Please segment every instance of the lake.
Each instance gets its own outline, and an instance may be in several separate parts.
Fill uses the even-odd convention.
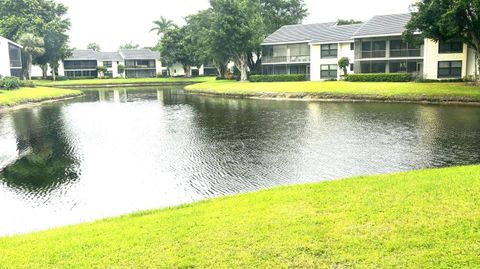
[[[139,89],[89,90],[83,98],[13,111],[0,112],[0,231],[0,235],[23,233],[130,213],[140,210],[161,208],[221,196],[286,185],[317,182],[354,176],[480,163],[480,107],[374,103],[338,103],[232,99],[191,95],[173,87],[149,88]]]

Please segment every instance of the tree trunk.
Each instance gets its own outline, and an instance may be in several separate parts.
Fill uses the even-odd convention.
[[[31,80],[31,76],[32,66],[33,59],[32,55],[28,55],[27,60],[27,68],[28,80]]]
[[[42,78],[45,79],[46,79],[48,74],[47,75],[48,69],[48,65],[46,64],[42,65],[41,66],[42,74]]]
[[[52,77],[53,81],[56,81],[56,68],[52,68]]]
[[[479,49],[476,49],[475,52],[476,63],[475,64],[475,84],[477,84],[479,80],[479,76],[478,71],[480,67],[480,54]],[[480,48],[480,45],[477,47]]]
[[[240,81],[243,82],[247,81],[248,79],[248,57],[246,53],[242,53],[235,59],[235,63],[241,74]]]
[[[218,62],[214,61],[215,66],[217,70],[217,77],[220,78],[225,78],[226,73],[227,69],[227,64],[220,62]]]

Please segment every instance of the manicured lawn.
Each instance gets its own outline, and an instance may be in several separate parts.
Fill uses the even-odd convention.
[[[131,84],[154,83],[195,83],[200,82],[215,81],[215,77],[197,77],[193,78],[141,78],[119,79],[89,79],[75,80],[57,81],[37,80],[33,82],[37,85],[48,86],[64,86],[87,85],[94,85],[117,84]]]
[[[199,92],[226,95],[238,95],[272,97],[300,97],[354,99],[391,100],[420,101],[461,101],[480,102],[480,87],[467,86],[463,83],[400,83],[358,82],[284,82],[258,83],[223,81],[216,81],[187,86],[186,89],[193,92]]]
[[[286,187],[249,194],[217,199],[170,209],[140,213],[102,221],[21,236],[0,239],[0,264],[2,268],[480,268],[480,165],[436,170],[428,170],[389,175],[372,176],[308,185]]]
[[[46,87],[38,87],[34,88],[23,88],[15,90],[0,90],[0,108],[3,106],[12,106],[32,102],[37,102],[54,99],[70,97],[81,95],[82,93],[81,91],[62,89]]]

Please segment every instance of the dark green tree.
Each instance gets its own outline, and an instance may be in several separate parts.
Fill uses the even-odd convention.
[[[340,25],[347,25],[358,24],[363,23],[362,21],[351,19],[337,19],[337,23],[335,24]]]
[[[186,27],[177,28],[167,31],[161,41],[161,46],[160,50],[163,62],[166,63],[169,68],[175,63],[177,62],[182,64],[185,71],[186,76],[190,76],[192,66],[197,66],[201,65],[197,59],[195,53],[194,45]]]
[[[127,43],[126,43],[120,46],[119,49],[137,49],[141,46],[137,44],[133,44],[133,42],[129,42]]]
[[[260,0],[239,0],[235,1],[225,0],[210,0],[213,14],[213,29],[216,29],[210,32],[214,41],[215,47],[223,47],[226,53],[235,63],[240,72],[240,81],[247,81],[249,68],[248,66],[249,54],[258,49],[264,37],[264,26],[262,17],[260,12],[261,8]]]
[[[459,40],[465,43],[475,51],[477,62],[479,62],[480,44],[480,0],[421,0],[414,5],[414,9],[411,20],[407,25],[407,29],[404,34],[406,41],[411,41],[420,38],[428,38],[437,41]],[[475,72],[476,81],[478,79],[477,72]],[[416,35],[419,31],[420,35]]]
[[[348,57],[342,57],[338,62],[338,67],[342,69],[344,73],[345,78],[348,74],[347,68],[350,64],[350,61]]]
[[[58,4],[50,0],[0,0],[0,35],[18,42],[21,36],[25,34],[31,34],[44,40],[44,53],[40,56],[33,57],[33,63],[41,65],[45,77],[48,63],[54,69],[59,66],[57,62],[69,56],[68,42],[69,36],[66,34],[70,27],[70,21],[66,16],[68,9],[62,4]],[[28,73],[27,65],[23,73]]]
[[[89,43],[87,46],[87,49],[90,49],[94,51],[99,52],[101,51],[101,48],[99,44],[94,42],[91,42],[93,43]]]
[[[261,15],[263,19],[264,23],[265,36],[269,35],[277,30],[281,27],[285,25],[300,24],[308,15],[308,11],[304,2],[304,0],[261,0]]]
[[[207,9],[199,12],[186,18],[187,24],[187,31],[193,44],[192,49],[194,50],[195,58],[201,63],[205,64],[213,62],[216,67],[218,77],[223,78],[227,71],[227,66],[229,61],[229,57],[223,47],[218,47],[210,32],[215,30],[213,27],[213,13],[211,9]]]

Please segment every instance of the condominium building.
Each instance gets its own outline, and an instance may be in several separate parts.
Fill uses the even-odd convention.
[[[460,78],[474,74],[476,64],[474,51],[465,44],[456,41],[438,42],[426,39],[420,44],[410,44],[403,41],[402,36],[406,25],[411,17],[410,13],[376,16],[364,23],[349,25],[338,25],[334,23],[324,23],[305,25],[296,25],[284,26],[265,39],[263,43],[262,70],[263,74],[304,74],[311,80],[315,81],[322,80],[337,79],[344,73],[338,67],[338,60],[346,56],[350,62],[347,73],[414,73],[421,74],[428,79],[443,79]]]
[[[71,56],[63,61],[59,69],[59,75],[63,75],[67,77],[98,77],[97,67],[102,66],[107,67],[107,72],[102,75],[109,77],[117,77],[123,74],[118,74],[118,66],[122,64],[125,68],[124,75],[129,78],[151,77],[155,77],[157,73],[162,73],[162,68],[159,53],[146,49],[124,49],[117,52],[99,52],[91,50],[74,50]]]
[[[21,78],[23,77],[22,69],[22,65],[21,46],[5,38],[0,37],[0,76],[13,76]]]

